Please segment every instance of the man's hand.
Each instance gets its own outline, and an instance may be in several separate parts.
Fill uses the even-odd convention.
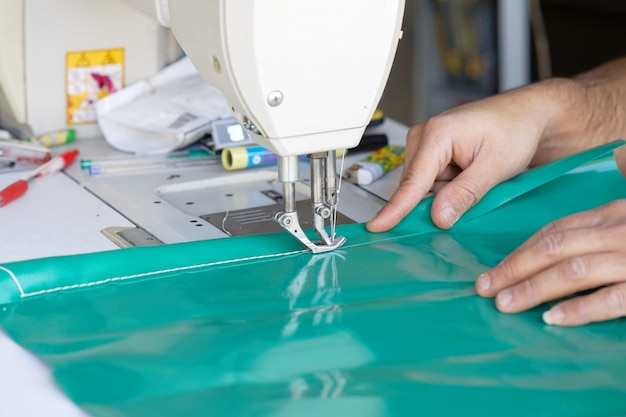
[[[599,208],[569,216],[552,223],[543,228],[507,257],[496,267],[484,273],[477,279],[476,288],[481,297],[496,297],[496,306],[501,312],[512,313],[526,310],[548,301],[575,294],[581,291],[597,289],[590,294],[580,295],[558,303],[542,315],[546,324],[574,326],[626,316],[626,200],[618,200]]]
[[[621,58],[571,79],[552,79],[529,85],[455,108],[412,128],[408,135],[406,157],[401,182],[398,189],[378,215],[367,224],[368,231],[377,232],[388,230],[400,222],[431,189],[438,191],[433,203],[431,216],[435,224],[441,228],[448,229],[494,185],[510,178],[528,166],[539,165],[625,136],[626,127],[626,58]]]
[[[516,175],[528,166],[539,165],[626,136],[626,56],[571,79],[550,79],[455,108],[412,128],[407,139],[406,157],[400,185],[385,207],[365,226],[372,232],[386,231],[397,225],[422,199],[430,190],[436,192],[430,216],[438,227],[448,229],[493,186]],[[571,216],[551,224],[535,235],[494,269],[480,276],[476,284],[479,295],[496,298],[497,308],[508,313],[523,311],[544,302],[586,290],[600,288],[590,294],[559,303],[543,315],[547,324],[577,325],[626,315],[626,201],[622,200],[588,212]],[[622,172],[626,174],[626,148],[616,151],[616,161]]]
[[[433,203],[431,217],[438,227],[448,229],[493,186],[517,174],[528,166],[536,152],[538,143],[549,120],[553,117],[551,110],[558,107],[549,96],[550,89],[531,86],[502,94],[455,108],[412,128],[407,136],[406,155],[401,182],[397,190],[386,205],[375,218],[367,223],[368,230],[375,232],[388,230],[400,222],[430,190],[438,191]]]

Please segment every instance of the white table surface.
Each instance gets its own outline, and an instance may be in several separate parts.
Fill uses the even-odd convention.
[[[62,172],[35,179],[29,183],[29,189],[24,195],[0,208],[0,264],[21,260],[108,250],[118,248],[110,240],[100,233],[102,229],[111,226],[133,226],[127,219],[90,193]],[[26,172],[0,173],[0,190],[23,176]]]

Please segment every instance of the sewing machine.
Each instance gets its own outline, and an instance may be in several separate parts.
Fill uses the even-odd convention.
[[[346,240],[334,233],[337,208],[337,179],[335,150],[356,147],[378,104],[391,68],[400,34],[405,0],[352,0],[348,1],[322,0],[295,2],[288,0],[260,1],[240,0],[180,1],[156,0],[123,0],[171,29],[184,50],[205,79],[224,93],[235,116],[257,143],[279,154],[278,178],[283,184],[284,209],[275,214],[274,220],[315,254],[339,248]],[[311,200],[314,229],[320,241],[311,241],[302,229],[296,208],[296,184],[298,180],[298,156],[309,154],[311,169]],[[327,221],[330,227],[330,235],[326,228]]]

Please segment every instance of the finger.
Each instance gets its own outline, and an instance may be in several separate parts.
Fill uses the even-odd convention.
[[[441,189],[449,183],[449,181],[435,181],[435,182],[432,187],[431,186],[430,192],[435,193],[439,192]]]
[[[371,232],[380,232],[388,230],[395,226],[415,207],[428,191],[429,187],[426,188],[425,182],[416,178],[417,174],[413,173],[402,180],[398,188],[387,203],[377,215],[373,219],[366,223],[367,229]]]
[[[493,168],[493,163],[489,163],[490,156],[484,155],[480,155],[464,170],[460,173],[438,192],[433,202],[431,216],[435,224],[439,227],[444,229],[448,229],[453,226],[463,214],[485,195],[487,191],[500,182],[507,179],[508,174]]]
[[[396,225],[411,211],[430,189],[438,174],[443,171],[449,162],[446,158],[445,152],[440,145],[432,141],[421,141],[413,159],[407,162],[399,187],[376,217],[366,224],[367,229],[372,232],[379,232],[388,230]]]
[[[402,169],[402,178],[405,175],[410,165],[410,161],[414,161],[413,160],[418,151],[422,136],[423,128],[422,124],[411,127],[407,135],[405,147],[405,157],[404,162]]]
[[[437,175],[436,180],[439,181],[450,181],[457,177],[462,171],[457,165],[452,164],[445,167],[445,168],[442,172]]]
[[[593,228],[591,229],[579,229],[550,233],[542,233],[541,238],[528,245],[523,245],[508,256],[496,267],[484,273],[477,279],[476,288],[479,295],[486,297],[492,297],[504,289],[510,287],[535,276],[557,264],[575,259],[581,255],[602,252],[612,252],[620,249],[622,245],[620,237],[609,228]],[[576,273],[575,269],[572,273]]]
[[[578,326],[594,322],[604,321],[618,318],[626,316],[626,283],[621,283],[601,288],[591,294],[574,298],[557,304],[543,314],[542,318],[546,324],[565,326]]]
[[[626,146],[622,146],[618,148],[614,151],[614,158],[617,166],[623,177],[626,178]]]
[[[550,223],[542,228],[517,249],[522,250],[535,244],[550,234],[557,234],[563,231],[614,225],[626,219],[626,200],[617,200],[600,207],[571,215]]]
[[[624,257],[615,253],[598,253],[600,254],[584,255],[568,259],[553,266],[530,278],[499,292],[496,297],[496,307],[501,311],[507,313],[514,313],[527,310],[545,302],[576,293],[580,291],[596,288],[603,285],[621,282],[626,275],[626,267],[620,264]]]
[[[431,187],[429,191],[433,193],[437,193],[460,173],[461,171],[459,167],[455,165],[450,165],[444,169],[444,171],[437,176],[435,181]]]

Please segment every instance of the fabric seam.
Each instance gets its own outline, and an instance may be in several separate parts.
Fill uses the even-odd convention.
[[[25,292],[15,274],[7,268],[0,266],[0,268],[8,273],[12,278],[19,289],[21,298],[23,298],[80,288],[93,287],[113,282],[117,282],[175,272],[187,271],[207,267],[231,264],[241,262],[268,259],[283,256],[287,256],[307,252],[306,249],[276,254],[255,256],[250,257],[218,261],[201,264],[191,265],[148,272],[123,276],[101,279],[101,280],[77,284],[56,287],[48,289],[29,292]]]
[[[18,288],[21,297],[23,297],[25,293],[16,275],[10,270],[0,265],[0,270],[2,270],[6,272],[12,279]]]

